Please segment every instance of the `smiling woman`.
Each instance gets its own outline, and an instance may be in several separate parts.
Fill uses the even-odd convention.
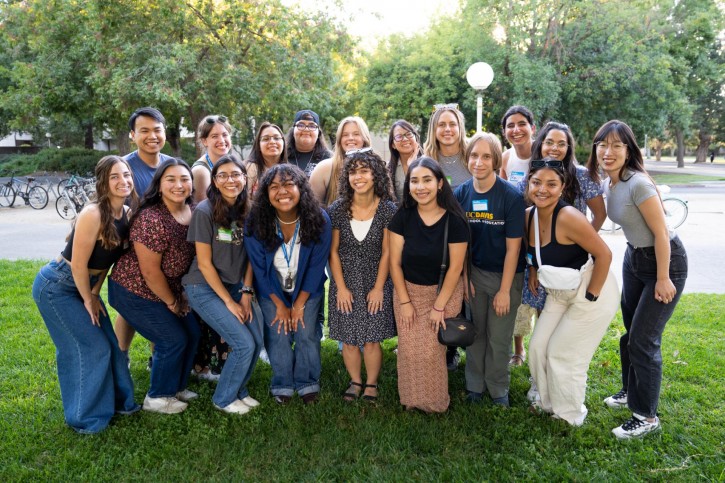
[[[251,197],[256,192],[258,181],[269,167],[282,163],[286,163],[288,159],[284,136],[280,127],[267,121],[261,124],[255,137],[249,157],[245,162],[248,172],[248,181]]]
[[[210,173],[217,160],[231,151],[231,135],[233,130],[226,117],[221,115],[210,115],[201,120],[197,128],[197,143],[206,153],[192,165],[192,172],[194,176],[194,201],[197,203],[206,199],[206,191],[211,182]]]

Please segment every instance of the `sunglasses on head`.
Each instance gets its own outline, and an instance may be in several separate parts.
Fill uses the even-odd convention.
[[[208,124],[215,124],[217,121],[222,123],[227,122],[227,117],[222,115],[218,115],[220,116],[208,116],[204,121]]]
[[[531,162],[531,167],[536,169],[543,168],[563,169],[563,161],[557,160],[535,160]]]
[[[451,103],[447,104],[435,104],[433,110],[434,113],[440,110],[459,110],[459,105],[456,103]]]
[[[365,147],[365,148],[349,150],[345,154],[346,157],[351,157],[355,155],[370,152],[372,151],[372,147]]]

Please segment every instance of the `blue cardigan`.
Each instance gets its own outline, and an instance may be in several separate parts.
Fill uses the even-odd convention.
[[[317,243],[310,245],[301,244],[295,286],[292,296],[292,301],[296,300],[301,290],[309,293],[311,298],[324,293],[324,284],[326,280],[325,268],[329,258],[331,243],[331,223],[329,217],[325,211],[321,210],[325,220],[324,228]],[[263,243],[253,234],[247,233],[244,240],[245,247],[254,272],[254,285],[257,296],[271,299],[272,292],[288,306],[290,305],[278,279],[273,263],[276,250],[272,251],[267,250]]]

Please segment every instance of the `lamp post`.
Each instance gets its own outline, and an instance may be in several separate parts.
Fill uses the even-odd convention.
[[[494,77],[494,72],[490,65],[484,62],[478,62],[471,65],[468,69],[466,75],[467,80],[470,86],[477,91],[477,133],[482,132],[482,91],[486,89],[491,83]]]

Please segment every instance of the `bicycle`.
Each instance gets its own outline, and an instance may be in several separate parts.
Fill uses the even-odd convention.
[[[29,205],[33,208],[37,210],[43,209],[47,206],[49,199],[47,191],[39,185],[32,185],[36,178],[32,177],[26,177],[27,182],[22,182],[22,180],[18,179],[11,175],[11,179],[9,183],[11,186],[16,180],[21,188],[16,191],[16,196],[20,196],[24,201],[25,205]],[[25,191],[21,190],[24,185]]]
[[[56,209],[61,218],[69,220],[74,219],[90,199],[81,185],[77,184],[74,184],[69,186],[61,193],[56,201]]]
[[[13,182],[11,178],[11,180],[4,184],[0,185],[0,207],[10,207],[13,205],[16,198],[16,192],[13,186]]]
[[[59,195],[69,187],[75,185],[81,185],[86,191],[89,196],[90,196],[92,192],[95,192],[95,178],[91,177],[81,177],[80,175],[72,174],[70,178],[61,179],[58,183],[57,187],[57,191]]]

